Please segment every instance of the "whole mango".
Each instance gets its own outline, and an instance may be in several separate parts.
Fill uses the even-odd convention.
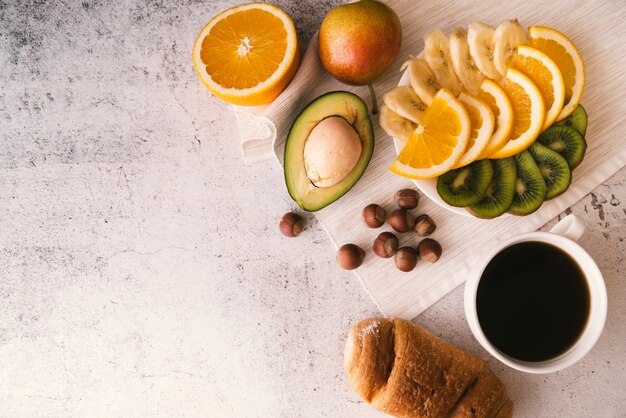
[[[324,67],[331,75],[340,81],[352,85],[370,85],[381,76],[394,61],[398,54],[401,46],[402,34],[401,23],[396,13],[388,6],[378,1],[372,0],[362,0],[339,6],[331,10],[324,18],[319,31],[318,38],[319,56]]]

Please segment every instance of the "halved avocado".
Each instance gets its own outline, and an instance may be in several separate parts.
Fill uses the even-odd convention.
[[[316,211],[323,208],[337,200],[353,187],[366,169],[372,155],[374,146],[374,134],[367,106],[363,100],[355,94],[344,91],[336,91],[322,95],[310,103],[297,117],[292,125],[285,145],[284,164],[285,179],[288,191],[293,200],[306,211]],[[355,130],[361,142],[361,152],[357,162],[348,174],[335,184],[327,187],[316,187],[308,176],[304,153],[307,140],[313,129],[324,119],[337,116],[342,118]]]

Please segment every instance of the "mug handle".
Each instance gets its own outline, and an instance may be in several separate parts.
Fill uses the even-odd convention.
[[[578,217],[572,214],[565,217],[554,226],[550,231],[552,233],[558,234],[570,239],[576,242],[581,237],[585,230],[585,225],[583,221]]]

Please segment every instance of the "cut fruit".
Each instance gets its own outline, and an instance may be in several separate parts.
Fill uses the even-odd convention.
[[[428,106],[421,100],[411,86],[399,86],[384,94],[383,99],[385,105],[391,110],[397,114],[417,124],[420,123]]]
[[[403,177],[416,179],[433,178],[451,169],[459,159],[465,150],[469,137],[471,123],[467,112],[463,105],[449,90],[442,88],[434,97],[423,118],[422,122],[408,140],[389,170]]]
[[[494,64],[499,73],[504,77],[512,63],[516,61],[517,57],[517,46],[527,43],[527,38],[525,30],[517,19],[507,20],[502,22],[496,27],[494,35],[494,43],[493,58]]]
[[[464,88],[472,94],[477,94],[485,77],[477,67],[470,53],[467,37],[467,32],[464,28],[457,27],[450,32],[450,54],[455,72],[462,84]]]
[[[528,30],[530,45],[548,55],[557,65],[562,75],[565,89],[565,102],[563,108],[557,118],[557,121],[563,119],[572,113],[581,100],[583,93],[585,81],[585,68],[581,55],[576,47],[570,39],[562,33],[552,28],[541,26],[532,26]]]
[[[425,60],[417,57],[412,57],[401,66],[401,70],[407,70],[409,74],[410,85],[411,85],[415,92],[422,101],[429,105],[433,102],[434,97],[441,88],[434,74]]]
[[[537,142],[548,147],[559,154],[565,159],[572,170],[581,163],[584,157],[587,145],[585,139],[579,132],[572,128],[567,126],[552,126],[538,137]]]
[[[565,89],[562,76],[558,67],[546,54],[534,48],[523,45],[517,47],[518,54],[517,59],[514,64],[514,68],[520,70],[532,80],[542,93],[546,110],[546,114],[542,131],[551,126],[559,115],[562,109],[565,95]]]
[[[509,97],[513,107],[514,124],[508,141],[501,149],[490,155],[490,158],[504,158],[518,154],[532,144],[540,133],[544,123],[545,117],[545,107],[541,93],[536,85],[526,76],[518,70],[510,68],[506,76],[501,85]]]
[[[192,53],[194,66],[201,80],[214,95],[230,103],[248,106],[265,104],[274,100],[287,85],[295,73],[300,59],[298,39],[292,20],[284,11],[273,5],[262,3],[250,3],[231,8],[217,15],[206,24],[196,39]]]
[[[284,173],[287,190],[294,201],[305,211],[316,211],[327,206],[343,196],[355,185],[365,171],[374,150],[374,133],[367,106],[363,100],[355,94],[344,91],[333,91],[320,96],[307,105],[295,119],[287,136],[284,153]]]
[[[464,153],[454,167],[462,167],[476,160],[482,153],[488,144],[493,132],[494,122],[494,116],[488,105],[467,93],[462,92],[459,97],[466,109],[470,118],[471,126],[470,136]]]
[[[379,123],[383,130],[389,135],[403,142],[407,142],[417,127],[417,124],[399,115],[390,109],[384,104],[380,106]]]
[[[433,72],[440,86],[449,90],[456,96],[460,93],[463,87],[455,72],[450,52],[450,44],[448,39],[441,30],[435,29],[425,38],[423,55],[430,68]]]
[[[493,133],[489,142],[480,158],[485,158],[501,149],[508,141],[513,125],[513,108],[509,98],[502,88],[495,82],[489,79],[484,79],[477,97],[486,103],[491,109],[494,115],[495,120]]]
[[[578,132],[585,137],[588,123],[588,117],[586,112],[582,105],[579,104],[574,110],[571,114],[564,119],[556,123],[555,125],[560,126],[565,125],[573,128],[578,131]]]
[[[486,190],[483,198],[479,201],[471,205],[467,208],[469,212],[478,217],[483,218],[494,218],[501,215],[507,211],[512,204],[516,181],[516,165],[512,156],[508,158],[495,160],[491,161],[494,171],[493,178]]]
[[[531,154],[526,150],[514,156],[517,172],[517,177],[515,183],[515,191],[512,204],[508,210],[509,213],[522,216],[532,213],[540,207],[545,199],[547,186],[540,171]]]
[[[437,183],[437,191],[439,195],[447,204],[457,207],[465,207],[480,201],[483,197],[487,188],[492,180],[494,172],[490,160],[479,160],[467,166],[449,171],[438,178]]]
[[[470,53],[477,67],[485,76],[498,81],[502,77],[498,72],[493,61],[495,28],[483,22],[474,22],[468,25],[468,32],[467,36]]]
[[[549,148],[536,142],[528,148],[528,150],[536,163],[545,182],[547,187],[545,199],[551,199],[561,194],[567,190],[571,182],[572,175],[567,161],[557,153]]]

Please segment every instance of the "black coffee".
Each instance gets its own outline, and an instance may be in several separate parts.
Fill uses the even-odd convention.
[[[479,323],[488,340],[500,351],[516,359],[527,361],[542,361],[556,357],[571,347],[581,334],[588,318],[590,303],[589,289],[584,276],[578,264],[567,254],[555,246],[540,242],[523,242],[506,248],[496,255],[487,266],[479,282],[476,304]]]

